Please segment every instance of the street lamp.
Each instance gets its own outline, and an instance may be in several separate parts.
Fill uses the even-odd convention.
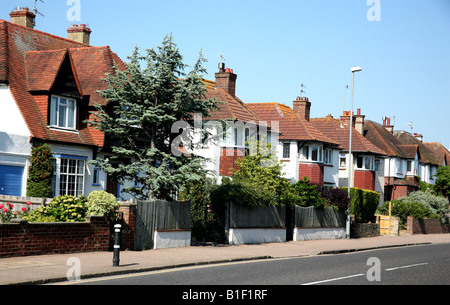
[[[348,240],[350,237],[350,227],[351,217],[350,212],[351,214],[350,201],[350,192],[352,177],[352,168],[353,164],[352,151],[352,140],[353,118],[353,110],[354,88],[354,76],[355,72],[359,72],[362,71],[362,67],[356,66],[351,68],[352,75],[351,102],[350,116],[349,127],[350,130],[349,135],[349,150],[348,173],[348,195],[349,203],[347,213],[346,229],[346,233]]]

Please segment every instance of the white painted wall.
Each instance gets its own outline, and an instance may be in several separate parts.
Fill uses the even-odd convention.
[[[22,180],[22,196],[25,196],[26,192],[26,183],[28,175],[28,167],[31,165],[28,159],[31,155],[31,149],[30,138],[31,134],[7,85],[0,84],[0,165],[19,166],[24,167],[24,174]]]
[[[282,242],[286,241],[286,228],[269,228],[229,228],[229,244],[239,245],[242,244],[268,243],[278,242]]]

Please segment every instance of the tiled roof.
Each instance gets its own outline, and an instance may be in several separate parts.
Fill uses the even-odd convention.
[[[444,147],[441,143],[437,142],[424,142],[423,144],[431,151],[432,151],[434,155],[436,160],[438,161],[439,165],[443,165],[445,160],[446,165],[449,166],[450,164],[450,153],[448,149]]]
[[[402,144],[403,145],[411,146],[412,145],[417,145],[420,157],[420,160],[424,163],[428,163],[438,165],[439,163],[437,159],[435,157],[432,151],[429,149],[419,140],[413,135],[411,133],[403,131],[394,131],[394,135]]]
[[[364,121],[364,132],[365,138],[382,150],[384,151],[386,155],[399,157],[402,158],[408,158],[401,147],[399,147],[402,143],[390,132],[384,127],[380,124],[369,120]]]
[[[339,143],[345,152],[349,150],[349,132],[350,134],[349,126],[341,124],[341,121],[330,116],[323,118],[314,118],[310,119],[311,124],[328,137]],[[369,153],[381,155],[385,155],[385,152],[373,144],[357,131],[357,130],[353,128],[352,133],[352,152]]]
[[[279,103],[250,103],[246,105],[260,117],[264,120],[269,122],[278,122],[280,137],[279,135],[280,140],[290,140],[313,141],[318,141],[338,145],[338,143],[327,137],[314,127],[311,123],[304,119],[297,116],[290,107]]]
[[[238,98],[231,95],[224,90],[223,89],[213,88],[211,86],[207,86],[207,90],[205,96],[207,98],[213,98],[220,102],[218,104],[218,109],[211,111],[211,116],[206,119],[213,120],[238,120],[244,122],[244,123],[253,122],[257,124],[263,120],[257,115],[244,103]]]
[[[8,84],[15,101],[33,137],[41,140],[86,145],[103,145],[103,136],[99,132],[81,124],[78,132],[74,133],[59,131],[47,127],[47,117],[45,95],[40,96],[29,93],[34,91],[47,92],[52,89],[56,77],[66,57],[69,57],[72,71],[80,93],[90,96],[89,102],[91,106],[95,100],[101,104],[107,103],[95,91],[105,88],[105,84],[99,80],[107,72],[113,71],[112,63],[114,59],[120,68],[124,67],[123,63],[108,47],[96,48],[80,43],[33,29],[14,24],[4,20],[0,20],[0,81]]]

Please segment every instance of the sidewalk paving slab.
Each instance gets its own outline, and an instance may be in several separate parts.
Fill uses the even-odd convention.
[[[41,284],[67,281],[68,272],[73,266],[68,259],[73,258],[79,260],[81,268],[81,279],[112,275],[124,274],[189,266],[257,259],[282,258],[310,256],[324,254],[334,254],[383,248],[405,246],[446,243],[450,243],[450,234],[433,234],[429,235],[387,236],[353,239],[317,240],[259,244],[233,245],[200,245],[187,247],[139,251],[120,251],[120,266],[114,267],[112,261],[114,252],[91,252],[4,258],[0,258],[0,285],[27,284]]]

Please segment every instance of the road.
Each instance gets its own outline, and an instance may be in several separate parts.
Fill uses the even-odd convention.
[[[328,285],[344,285],[355,284],[366,285],[370,284],[381,285],[425,285],[450,284],[450,244],[439,244],[385,249],[336,255],[325,255],[295,258],[275,259],[229,263],[181,268],[134,274],[83,280],[69,284],[86,285]]]

